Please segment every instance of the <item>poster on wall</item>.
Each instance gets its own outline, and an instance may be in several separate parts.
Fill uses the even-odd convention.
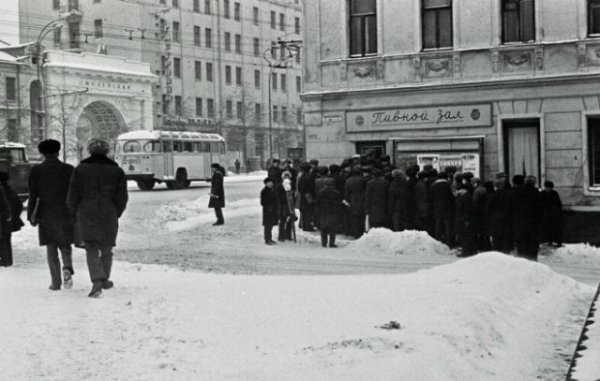
[[[406,169],[411,161],[419,165],[420,169],[423,169],[424,165],[430,164],[439,172],[443,172],[448,167],[452,166],[456,167],[458,173],[471,172],[477,177],[481,177],[480,166],[480,153],[440,153],[438,154],[409,154],[399,155],[396,162],[399,167]],[[416,155],[416,160],[411,160],[411,155],[414,159]]]

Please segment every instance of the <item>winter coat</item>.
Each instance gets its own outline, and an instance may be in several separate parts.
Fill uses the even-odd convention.
[[[503,189],[499,189],[490,195],[487,202],[485,216],[492,236],[503,236],[510,233],[511,221],[509,191]]]
[[[550,224],[555,223],[560,221],[562,210],[562,203],[559,195],[554,189],[549,191],[544,191],[540,192],[540,202],[542,203],[543,215],[543,220],[545,224]]]
[[[407,180],[406,211],[406,219],[405,223],[407,228],[412,229],[415,227],[416,207],[416,203],[415,188],[418,181],[416,177],[409,177]]]
[[[526,240],[533,235],[538,235],[543,213],[540,193],[538,189],[531,185],[517,186],[511,191],[510,198],[510,207],[513,226],[513,231],[514,237],[517,242]]]
[[[279,212],[277,198],[275,191],[272,188],[264,187],[261,192],[260,197],[262,209],[262,222],[263,226],[273,226],[278,224],[279,218]]]
[[[453,215],[455,204],[455,199],[451,189],[450,183],[444,179],[437,179],[431,186],[431,203],[433,214],[436,219],[447,218]]]
[[[283,184],[284,183],[274,186],[274,190],[276,195],[278,207],[278,214],[280,220],[284,220],[288,217],[295,214],[294,210],[295,206],[294,194],[293,190],[286,191]]]
[[[459,235],[464,234],[467,229],[471,229],[475,218],[475,210],[472,195],[471,193],[465,190],[459,190],[455,201],[456,207],[456,228]]]
[[[393,179],[388,188],[388,209],[390,213],[398,213],[404,217],[406,213],[407,204],[408,200],[408,184],[406,180],[401,177],[393,178]]]
[[[342,199],[340,194],[333,186],[327,186],[317,194],[317,205],[319,222],[319,226],[322,231],[330,231],[335,232],[338,228],[338,220],[340,208],[342,207]]]
[[[282,174],[283,170],[279,167],[272,166],[267,170],[268,177],[272,179],[275,185],[276,185],[282,182]]]
[[[480,230],[487,230],[487,225],[485,215],[486,208],[488,200],[490,196],[487,190],[484,186],[479,186],[474,190],[473,197],[475,212],[475,222],[480,226]]]
[[[382,177],[376,177],[367,183],[365,194],[365,210],[371,224],[376,224],[381,225],[385,224],[387,216],[387,204],[389,183]]]
[[[10,232],[11,228],[11,224],[9,220],[11,219],[11,209],[10,204],[6,196],[4,189],[0,186],[0,237],[5,237],[7,233],[4,232]]]
[[[356,216],[363,215],[365,214],[364,205],[365,201],[366,181],[362,176],[358,175],[353,175],[346,180],[345,187],[345,194],[344,199],[349,203],[350,213]]]
[[[417,181],[415,188],[415,198],[416,216],[421,217],[427,217],[430,213],[430,209],[431,209],[430,205],[429,192],[426,182],[422,179]]]
[[[324,189],[327,182],[328,180],[329,182],[331,178],[327,176],[318,176],[315,180],[315,193],[318,195],[319,192]]]
[[[9,234],[13,232],[19,231],[24,225],[24,224],[20,216],[23,210],[23,204],[21,200],[16,193],[7,182],[2,182],[1,186],[3,189],[10,208],[11,218],[10,224],[8,225],[8,229],[4,229],[1,234]]]
[[[316,202],[315,183],[316,176],[313,170],[307,173],[303,173],[299,178],[297,187],[299,195],[299,207],[302,209],[308,205]]]
[[[37,204],[36,219],[38,223],[38,230],[39,244],[42,246],[52,243],[68,245],[74,242],[74,215],[71,215],[67,206],[67,194],[69,190],[69,184],[74,168],[70,165],[62,162],[57,158],[47,158],[43,163],[33,166],[29,175],[29,194],[27,212],[27,219],[31,221]]]
[[[75,169],[71,178],[67,200],[68,207],[72,214],[76,216],[75,224],[76,238],[76,244],[80,245],[85,242],[94,241],[99,242],[100,246],[107,245],[116,246],[116,239],[118,231],[118,220],[125,210],[128,201],[127,184],[124,172],[115,162],[103,155],[92,155],[80,163]]]
[[[210,192],[211,194],[208,207],[211,208],[225,208],[225,201],[223,181],[223,174],[218,170],[212,175],[211,182],[211,188]]]

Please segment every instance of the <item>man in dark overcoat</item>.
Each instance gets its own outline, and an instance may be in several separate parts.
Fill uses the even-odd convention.
[[[321,235],[321,243],[322,247],[336,248],[338,246],[335,243],[341,207],[342,207],[342,197],[335,187],[335,180],[331,178],[327,178],[324,183],[323,189],[317,194],[317,206]]]
[[[455,214],[456,219],[455,226],[457,236],[462,246],[462,252],[457,256],[469,256],[477,253],[476,244],[476,239],[473,226],[475,219],[474,215],[475,211],[473,200],[473,191],[470,183],[463,183],[458,186],[456,200],[455,199],[456,207]]]
[[[279,159],[274,159],[272,162],[271,166],[269,167],[267,172],[267,176],[273,180],[275,186],[281,183],[282,179],[282,174],[283,170],[280,166],[281,163]]]
[[[562,203],[559,194],[554,189],[554,183],[551,181],[545,181],[543,190],[541,193],[541,198],[543,214],[543,239],[551,245],[554,244],[558,247],[562,246],[562,232],[561,225]]]
[[[284,171],[282,174],[282,183],[274,186],[275,193],[277,197],[279,225],[278,234],[278,241],[282,242],[286,240],[292,240],[292,229],[296,219],[294,193],[292,187],[292,176],[290,172]]]
[[[350,233],[355,238],[359,238],[365,232],[365,218],[364,201],[366,186],[366,181],[362,175],[362,170],[360,165],[353,165],[351,172],[351,176],[346,179],[344,200],[349,209],[350,223]]]
[[[271,245],[275,244],[272,238],[272,230],[273,226],[277,225],[279,220],[279,212],[277,198],[274,188],[274,181],[269,176],[263,180],[265,185],[260,194],[260,200],[262,208],[262,222],[264,229],[264,240],[266,245]]]
[[[12,244],[11,239],[12,233],[21,229],[24,224],[20,217],[23,210],[23,204],[21,200],[8,182],[9,178],[9,173],[0,170],[0,188],[2,188],[9,205],[11,217],[10,221],[3,221],[0,225],[0,266],[7,267],[13,265]]]
[[[368,217],[368,221],[371,228],[380,227],[385,227],[387,222],[387,211],[388,191],[389,183],[383,177],[383,173],[379,168],[374,168],[372,171],[373,178],[367,183],[365,193],[365,210]]]
[[[213,163],[211,166],[212,175],[211,180],[211,189],[209,195],[210,198],[208,208],[214,208],[217,221],[212,225],[215,226],[224,225],[224,219],[222,210],[225,206],[225,201],[223,179],[224,174],[223,173],[221,167],[218,163]]]
[[[518,255],[537,262],[539,246],[539,236],[543,213],[541,201],[541,196],[539,190],[536,186],[537,180],[534,176],[527,176],[524,180],[524,185],[513,189],[511,196],[511,211],[513,219],[514,237],[516,243]]]
[[[93,139],[89,142],[87,150],[90,156],[82,161],[75,169],[71,178],[67,202],[70,211],[76,218],[75,226],[76,232],[76,245],[83,245],[85,249],[88,269],[93,286],[88,296],[93,297],[100,297],[103,289],[108,289],[114,286],[110,279],[112,264],[112,250],[116,245],[116,241],[118,230],[118,220],[125,210],[128,201],[127,182],[124,172],[114,161],[107,157],[109,146],[107,142],[99,139]]]
[[[512,223],[510,213],[510,209],[509,192],[506,188],[506,180],[500,177],[495,179],[494,183],[495,191],[491,193],[487,202],[485,216],[492,240],[492,250],[509,254],[511,247],[511,235]]]
[[[61,146],[60,142],[52,139],[48,139],[39,143],[38,150],[44,157],[44,161],[40,164],[33,166],[30,172],[28,181],[29,193],[27,212],[27,219],[34,226],[38,225],[39,246],[46,246],[47,258],[51,279],[50,290],[59,290],[64,283],[65,288],[71,288],[74,271],[72,261],[72,245],[74,241],[73,218],[67,206],[67,195],[69,188],[69,183],[73,170],[73,166],[62,162],[58,159]],[[59,249],[62,259],[62,270],[59,256]]]
[[[392,231],[403,231],[406,227],[406,221],[408,194],[408,185],[405,177],[402,171],[398,169],[394,169],[392,172],[392,180],[389,185],[388,194],[388,203],[389,219],[391,222]]]
[[[454,217],[455,199],[451,189],[451,185],[448,180],[448,175],[445,171],[438,174],[436,181],[431,186],[431,202],[435,224],[435,231],[434,236],[437,240],[442,242],[451,247],[453,246],[453,229],[454,223],[451,221]]]
[[[299,202],[299,207],[301,215],[301,222],[300,224],[303,231],[314,231],[314,215],[316,200],[315,187],[316,173],[314,168],[308,163],[304,163],[301,167],[301,172],[298,177],[297,187]]]

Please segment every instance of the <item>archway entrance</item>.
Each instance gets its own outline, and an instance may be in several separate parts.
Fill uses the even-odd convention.
[[[113,105],[105,101],[94,101],[85,107],[77,123],[76,133],[77,143],[78,161],[87,155],[85,148],[88,141],[92,138],[99,138],[105,140],[113,147],[118,135],[126,131],[126,124],[120,111]]]

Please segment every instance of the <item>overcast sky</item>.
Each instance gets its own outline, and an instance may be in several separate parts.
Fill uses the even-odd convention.
[[[19,44],[18,33],[18,0],[0,0],[0,39],[9,43],[14,44]]]

